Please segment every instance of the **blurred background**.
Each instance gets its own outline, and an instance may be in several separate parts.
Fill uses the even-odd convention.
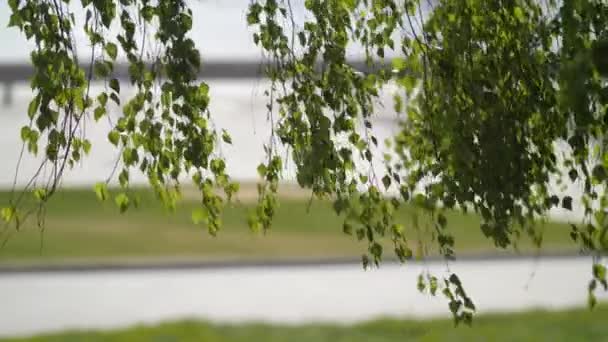
[[[591,260],[578,256],[570,241],[568,222],[579,216],[555,210],[550,221],[539,223],[545,231],[544,247],[540,252],[523,236],[514,250],[499,250],[479,232],[479,217],[449,211],[448,218],[455,236],[458,261],[446,265],[432,248],[424,250],[431,240],[430,232],[411,229],[412,245],[417,254],[428,254],[426,261],[414,261],[403,266],[394,263],[390,241],[385,241],[386,261],[379,269],[363,270],[360,261],[367,245],[342,232],[342,219],[334,214],[330,202],[312,199],[309,192],[295,186],[293,165],[287,164],[280,192],[281,204],[271,232],[253,233],[247,228],[247,214],[257,200],[257,165],[265,158],[263,147],[271,135],[266,110],[268,82],[258,73],[263,57],[253,43],[245,18],[248,0],[218,1],[192,1],[194,19],[192,35],[203,55],[204,80],[210,85],[212,124],[231,133],[233,144],[221,146],[231,176],[241,182],[241,190],[223,215],[224,229],[214,238],[202,226],[192,223],[191,212],[198,204],[198,194],[186,185],[178,210],[169,213],[152,195],[142,174],[132,174],[142,205],[121,215],[113,203],[98,202],[92,186],[109,178],[119,153],[107,140],[110,122],[89,120],[85,127],[93,145],[90,155],[64,175],[63,188],[49,204],[44,231],[31,222],[18,231],[5,231],[0,258],[0,337],[30,336],[41,333],[56,333],[52,339],[183,340],[235,341],[304,340],[385,341],[426,338],[430,340],[473,339],[492,340],[506,338],[540,340],[532,331],[551,328],[554,333],[542,337],[600,339],[607,330],[593,325],[608,314],[602,306],[594,315],[580,308],[586,304],[587,282],[591,274]],[[18,30],[6,28],[10,10],[4,1],[0,5],[0,113],[0,204],[7,204],[11,189],[25,186],[39,166],[40,159],[26,154],[20,161],[20,128],[27,123],[27,107],[32,95],[27,78],[31,45]],[[460,329],[454,334],[446,299],[417,290],[418,275],[448,276],[457,271],[480,313],[497,315],[479,318],[479,334]],[[393,111],[392,94],[397,90],[388,86],[381,95],[372,130],[380,142],[399,131],[399,115]],[[415,208],[404,208],[397,214],[407,228],[426,219]],[[503,313],[532,310],[580,310],[553,314],[538,311],[512,316]],[[498,326],[507,319],[517,328],[507,333]],[[304,20],[303,2],[295,1],[298,20]],[[129,329],[105,335],[88,330]],[[361,55],[355,46],[349,56],[357,64]],[[86,39],[76,36],[82,51],[86,51]],[[121,111],[116,106],[110,116],[118,117]],[[132,90],[122,88],[123,101]],[[349,325],[371,320],[378,320],[364,325]],[[382,161],[374,163],[381,174]]]

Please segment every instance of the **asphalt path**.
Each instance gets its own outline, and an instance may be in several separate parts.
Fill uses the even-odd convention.
[[[450,316],[446,299],[440,296],[434,297],[416,291],[416,280],[419,274],[428,272],[439,277],[457,273],[481,313],[518,311],[538,308],[552,310],[582,306],[586,304],[587,286],[591,273],[591,259],[583,257],[545,257],[539,258],[470,259],[447,264],[439,260],[403,265],[388,263],[378,269],[364,270],[359,263],[280,265],[249,265],[226,267],[143,268],[127,270],[103,270],[7,272],[0,273],[0,336],[18,336],[72,329],[112,329],[137,324],[152,324],[163,321],[189,318],[228,323],[259,321],[288,324],[316,322],[351,323],[383,317],[427,318]],[[606,294],[600,291],[600,299],[607,299]]]

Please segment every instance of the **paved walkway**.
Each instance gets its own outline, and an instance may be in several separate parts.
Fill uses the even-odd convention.
[[[386,316],[411,317],[422,318],[449,315],[447,303],[442,297],[434,298],[421,294],[415,289],[417,275],[425,269],[439,275],[448,274],[444,263],[435,261],[425,264],[415,263],[405,267],[392,264],[386,265],[379,270],[363,271],[360,265],[350,264],[289,267],[285,266],[261,266],[196,269],[153,269],[134,271],[59,272],[0,273],[0,334],[4,336],[25,335],[69,329],[103,329],[121,327],[139,323],[153,324],[160,321],[193,318],[221,322],[263,321],[278,323],[329,322],[351,323]],[[585,258],[544,258],[539,260],[525,259],[481,260],[460,261],[450,265],[450,270],[458,273],[481,313],[488,312],[522,310],[534,308],[559,309],[584,305],[586,301],[586,288],[591,269],[590,259]]]

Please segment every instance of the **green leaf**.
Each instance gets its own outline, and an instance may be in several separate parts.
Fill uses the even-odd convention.
[[[352,235],[353,231],[353,228],[351,224],[347,222],[344,222],[343,225],[343,233],[347,234],[348,235]]]
[[[304,32],[303,31],[299,31],[301,32],[298,32],[298,37],[300,44],[300,45],[305,46],[306,44],[306,36]]]
[[[117,54],[117,47],[114,43],[108,42],[105,46],[105,50],[108,55],[112,60],[116,60]]]
[[[593,265],[593,274],[595,278],[599,280],[607,278],[606,277],[606,267],[601,264],[597,263]]]
[[[416,87],[417,83],[418,80],[413,76],[409,75],[405,75],[405,76],[399,78],[398,80],[398,84],[400,84],[405,89],[407,94],[411,94]]]
[[[524,22],[525,18],[524,17],[524,13],[521,7],[517,6],[514,9],[514,13],[513,13],[516,19],[521,22]]]
[[[249,227],[252,232],[256,232],[256,233],[261,231],[261,225],[260,220],[257,214],[251,211],[248,215],[247,222]]]
[[[229,134],[226,130],[222,130],[222,139],[225,143],[230,144],[232,144],[232,140],[230,135]]]
[[[14,13],[10,15],[9,21],[7,27],[19,27],[22,25],[23,21],[21,15],[18,14],[20,13]]]
[[[433,276],[434,277],[430,277],[429,282],[429,290],[432,296],[435,296],[438,288],[438,282],[437,278]]]
[[[383,253],[383,249],[381,245],[378,243],[373,243],[370,249],[371,254],[377,259],[380,259]]]
[[[404,70],[406,66],[406,62],[405,59],[398,57],[397,58],[393,58],[391,62],[393,70],[393,71],[398,72],[400,72]]]
[[[365,232],[363,228],[360,228],[355,231],[356,232],[357,240],[360,241],[364,239],[365,237]]]
[[[9,222],[11,222],[15,217],[16,213],[16,209],[12,206],[10,207],[3,207],[0,211],[0,215],[3,220],[8,223]]]
[[[565,209],[572,211],[572,197],[568,196],[565,196],[562,200],[562,207]]]
[[[234,182],[230,182],[224,189],[227,196],[228,201],[230,201],[234,195],[235,194],[239,191],[240,187],[239,183]]]
[[[385,188],[388,189],[390,186],[392,182],[391,178],[387,175],[385,175],[384,177],[383,175],[382,181]]]
[[[94,190],[97,197],[100,201],[104,201],[109,197],[109,193],[107,188],[107,184],[105,183],[96,183],[94,187]]]
[[[595,166],[592,171],[592,176],[593,174],[594,178],[600,182],[602,182],[607,178],[607,174],[606,170],[603,165],[599,164]]]
[[[103,61],[98,61],[94,63],[94,73],[95,77],[101,79],[105,78],[110,75],[111,70],[110,69],[108,65],[108,64]]]
[[[90,141],[86,139],[84,139],[82,143],[82,147],[84,152],[88,155],[90,152],[92,146],[91,145]]]
[[[33,119],[35,115],[40,104],[40,95],[36,95],[29,104],[28,109],[28,117],[31,119]]]
[[[417,287],[418,291],[422,293],[423,292],[425,291],[426,286],[423,275],[421,274],[420,273],[417,279]]]
[[[120,105],[120,100],[116,94],[117,93],[111,93],[110,95],[110,99],[114,101],[116,105]]]
[[[35,199],[40,202],[46,200],[47,196],[47,192],[46,189],[40,188],[36,189],[35,189],[33,193]]]
[[[259,23],[260,21],[259,17],[262,10],[262,6],[258,3],[253,1],[249,7],[249,9],[247,15],[247,24],[250,25],[254,25]]]
[[[596,285],[597,287],[597,281],[596,279],[592,279],[589,283],[588,288],[588,307],[592,309],[596,306],[597,302],[597,299],[595,295]]]
[[[98,106],[94,111],[94,117],[95,121],[97,121],[106,114],[106,108],[102,106]]]
[[[121,213],[123,213],[128,209],[129,205],[129,197],[124,193],[119,193],[115,198],[115,203],[119,209]]]
[[[124,150],[122,154],[122,159],[125,164],[125,165],[130,166],[139,161],[139,158],[138,153],[136,149],[130,148],[126,147],[128,148],[124,148]]]
[[[198,93],[201,99],[208,100],[209,94],[209,86],[205,83],[201,83],[199,86]]]
[[[129,178],[129,173],[127,169],[124,169],[120,172],[119,177],[119,183],[121,186],[121,187],[125,188],[128,186]]]
[[[207,222],[209,217],[207,211],[202,208],[197,208],[193,210],[192,215],[192,220],[194,224],[206,223]]]
[[[571,169],[568,173],[570,179],[573,183],[578,177],[578,171],[577,173],[576,169]]]
[[[8,4],[10,9],[14,12],[17,11],[20,1],[21,0],[8,0]]]
[[[31,130],[28,126],[23,126],[21,129],[20,134],[22,141],[26,142],[27,141],[28,141],[30,136]]]
[[[367,269],[369,267],[370,263],[370,261],[368,255],[364,254],[363,254],[361,258],[361,261],[364,269]]]
[[[111,143],[115,146],[118,146],[120,135],[116,130],[112,130],[108,135],[108,138]]]
[[[111,80],[110,78],[109,84],[110,88],[114,90],[116,93],[120,93],[120,85],[118,79],[114,78],[112,78]],[[116,103],[119,104],[119,101]]]
[[[148,22],[150,22],[152,20],[155,13],[155,7],[151,6],[144,6],[141,11],[142,17]]]
[[[257,170],[258,174],[263,178],[266,176],[267,172],[267,166],[262,163],[258,165]]]
[[[449,278],[450,283],[451,283],[459,287],[461,286],[461,282],[458,276],[454,273],[452,273]]]
[[[439,213],[437,217],[437,221],[441,228],[445,228],[447,225],[447,220],[445,216],[443,214]]]
[[[602,76],[606,77],[608,74],[608,61],[606,57],[608,52],[608,42],[605,38],[601,38],[593,42],[592,51],[592,59],[593,63],[597,70]]]
[[[98,95],[97,99],[101,106],[105,106],[107,102],[108,97],[106,93],[104,92],[103,92]]]

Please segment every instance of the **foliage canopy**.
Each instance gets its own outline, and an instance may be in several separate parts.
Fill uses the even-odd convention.
[[[608,4],[601,0],[452,0],[305,0],[306,20],[296,21],[290,0],[252,0],[245,19],[255,32],[252,38],[269,59],[268,115],[274,130],[266,149],[268,159],[257,167],[260,178],[258,207],[247,219],[252,230],[269,230],[278,201],[276,194],[284,162],[277,148],[286,145],[296,166],[298,185],[312,189],[315,196],[332,199],[336,213],[344,215],[344,232],[369,241],[363,264],[380,263],[383,251],[378,239],[391,239],[401,262],[412,258],[410,227],[404,227],[394,220],[395,209],[407,202],[423,207],[433,219],[430,230],[442,255],[451,260],[455,255],[453,239],[443,209],[473,210],[484,218],[480,230],[500,248],[512,246],[520,235],[529,234],[540,247],[543,237],[535,222],[554,207],[581,206],[585,219],[572,225],[572,239],[584,252],[594,256],[593,277],[589,285],[591,305],[597,284],[607,288],[605,269],[599,258],[608,248],[607,192],[608,166],[605,131],[608,126],[608,30]],[[121,105],[124,112],[107,136],[120,152],[122,164],[118,177],[123,192],[113,198],[122,212],[137,202],[129,193],[129,173],[136,168],[144,172],[161,201],[172,208],[179,194],[179,176],[189,175],[200,192],[201,207],[192,216],[215,235],[221,227],[221,211],[227,200],[215,191],[222,188],[228,201],[239,188],[226,172],[225,162],[217,151],[219,144],[232,142],[228,131],[217,132],[210,121],[208,84],[197,79],[202,59],[189,33],[194,18],[186,0],[8,0],[12,13],[9,24],[20,29],[36,46],[30,57],[36,71],[30,83],[35,95],[27,110],[31,123],[20,131],[29,152],[41,154],[54,171],[51,177],[28,187],[42,207],[55,191],[63,173],[92,148],[82,129],[84,119],[103,119],[109,100]],[[389,83],[400,88],[394,99],[396,110],[404,113],[399,134],[390,142],[392,152],[384,155],[386,173],[377,176],[371,167],[380,142],[370,133],[380,91]],[[455,274],[442,279],[429,275],[421,276],[419,288],[443,292],[457,321],[470,322],[475,307]],[[121,82],[112,75],[118,55],[127,58],[131,85],[138,90],[128,102],[120,104]],[[76,30],[83,30],[90,41],[91,57],[84,67],[78,58],[73,37]],[[353,45],[363,49],[369,69],[365,74],[350,66],[346,57]],[[20,211],[19,196],[1,211],[5,222],[18,225],[28,213]],[[550,184],[581,186],[581,199],[564,196]],[[106,90],[94,94],[90,87],[91,81],[104,81]],[[101,200],[109,196],[105,183],[94,187]],[[85,12],[83,23],[75,19],[75,11]],[[156,42],[157,50],[146,49],[146,41]],[[398,196],[385,196],[387,190],[397,190]]]

